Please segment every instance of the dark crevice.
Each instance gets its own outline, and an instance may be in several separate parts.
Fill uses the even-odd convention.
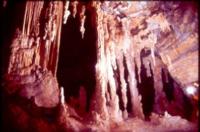
[[[136,85],[139,92],[139,76],[141,75],[138,75],[138,69],[135,58],[134,60],[135,66],[135,77],[137,85]]]
[[[162,69],[162,75],[163,89],[169,102],[171,102],[171,105],[169,105],[168,110],[169,113],[173,115],[179,115],[183,118],[190,120],[194,108],[192,104],[190,99],[185,94],[182,87],[174,80],[167,69]]]
[[[173,86],[174,82],[172,78],[168,72],[166,73],[165,74],[166,70],[165,72],[163,68],[162,70],[162,74],[161,72],[162,76],[163,89],[169,102],[172,102],[170,101],[174,100],[174,94],[173,96],[174,88],[174,84]]]
[[[91,15],[93,14],[87,10],[86,9],[85,31],[84,37],[82,40],[80,29],[80,20],[78,16],[74,17],[70,15],[66,24],[62,26],[61,37],[61,41],[59,57],[58,68],[57,74],[59,85],[64,87],[65,95],[65,99],[68,103],[71,97],[78,98],[79,94],[80,86],[82,86],[85,88],[87,96],[87,102],[86,111],[89,111],[90,102],[92,95],[94,92],[96,83],[95,74],[95,65],[97,60],[96,45],[95,46],[96,40],[96,31],[94,27],[93,28],[91,22],[92,20]]]
[[[110,100],[111,99],[111,95],[110,86],[108,82],[107,85],[107,92],[108,92],[106,96],[106,92],[105,94],[105,98],[107,96],[106,101],[106,105],[110,105],[109,99]]]
[[[182,87],[174,80],[174,84],[173,82],[174,88],[174,93],[173,91],[174,97],[173,104],[174,104],[173,108],[175,109],[175,112],[172,110],[171,114],[174,115],[180,115],[180,116],[189,120],[191,119],[192,113],[194,109],[194,107],[190,98],[186,95],[185,94]]]
[[[120,72],[118,66],[118,64],[116,70],[112,70],[114,71],[114,75],[116,84],[117,91],[116,91],[119,98],[119,106],[120,110],[124,111],[125,110],[123,101],[122,96],[122,94],[121,89],[122,89],[121,85],[120,76]]]
[[[131,93],[128,79],[129,78],[128,69],[126,63],[125,58],[123,55],[123,59],[124,73],[124,78],[126,82],[127,86],[127,94],[126,92],[127,96],[127,109],[128,113],[132,113],[132,109],[131,96],[130,91]]]
[[[3,75],[7,74],[7,70],[9,65],[9,60],[11,52],[11,48],[10,47],[14,37],[15,39],[15,34],[17,29],[21,30],[23,21],[25,6],[25,2],[14,1],[12,0],[7,0],[7,6],[3,8],[1,4],[0,11],[0,15],[1,19],[0,24],[0,51],[1,55],[0,60],[0,79],[2,83],[1,84],[0,92],[1,100],[0,98],[1,108],[1,112],[0,117],[2,120],[2,127],[1,125],[2,130],[7,131],[12,130],[12,128],[14,128],[14,126],[10,121],[8,117],[9,112],[9,107],[10,103],[8,100],[8,95],[6,94],[4,82],[5,76]],[[13,129],[13,130],[17,130],[17,129]]]
[[[151,75],[149,78],[147,75],[147,71],[144,64],[144,59],[143,55],[147,56],[146,55],[144,50],[142,50],[140,58],[141,62],[141,71],[140,75],[141,79],[141,83],[138,84],[139,92],[142,96],[142,104],[144,105],[142,105],[144,113],[146,120],[147,118],[148,120],[150,115],[153,110],[154,100],[155,96],[154,83],[154,75],[150,64],[149,66],[151,74]]]
[[[192,111],[193,113],[194,108],[192,104],[190,99],[182,92],[183,94],[183,103],[184,101],[183,107],[185,111],[184,114],[185,116],[184,117],[189,120],[190,120],[190,119],[192,115]]]

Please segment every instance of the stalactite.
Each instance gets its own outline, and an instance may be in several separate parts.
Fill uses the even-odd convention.
[[[127,53],[131,46],[131,42],[129,34],[130,34],[128,28],[128,27],[130,23],[130,21],[126,18],[124,18],[121,20],[122,24],[122,29],[124,33],[123,40],[123,50],[124,54],[128,54]]]
[[[56,75],[57,71],[58,63],[59,53],[60,45],[61,33],[62,23],[63,9],[63,3],[61,2],[58,3],[58,9],[57,7],[58,12],[57,21],[57,32],[56,36],[57,34],[56,42],[55,42],[56,44],[54,52],[55,52],[54,58],[52,62],[52,67],[54,68],[52,68],[54,76]]]
[[[69,5],[70,1],[66,0],[65,3],[64,11],[63,24],[67,24],[66,23],[70,14],[70,12],[68,8],[69,8]]]
[[[52,13],[53,8],[52,10],[53,6],[53,2],[49,2],[48,4],[48,8],[47,8],[45,16],[46,18],[46,20],[44,32],[45,32],[43,37],[44,41],[46,39],[50,39],[52,37],[51,34],[52,24],[53,18],[55,14]]]
[[[29,66],[31,70],[31,66],[38,65],[40,64],[38,62],[40,58],[39,55],[39,43],[38,39],[34,39],[33,37],[35,37],[39,38],[39,32],[38,34],[39,27],[38,22],[39,24],[39,19],[44,2],[42,1],[35,2],[29,1],[27,1],[26,4],[22,29],[22,33],[19,32],[21,31],[17,31],[16,36],[12,43],[11,50],[12,53],[10,57],[10,60],[15,61],[15,62],[10,63],[8,69],[8,73],[12,72],[16,72],[19,71],[21,75],[28,74],[29,74],[29,71],[23,70],[25,69]],[[13,47],[18,47],[18,51],[15,51],[17,50]],[[18,58],[19,59],[14,59],[14,58]],[[35,47],[37,48],[32,48]]]
[[[86,17],[85,14],[86,7],[83,5],[82,4],[81,11],[79,14],[80,20],[80,31],[82,36],[82,40],[84,38],[85,28],[84,26]]]
[[[157,42],[157,36],[155,34],[151,33],[150,35],[150,39],[152,43],[151,49],[151,53],[152,59],[154,66],[156,66],[155,55],[155,45]]]
[[[128,79],[129,77],[128,81],[130,88],[130,92],[132,100],[132,108],[134,116],[139,116],[137,117],[142,118],[144,117],[141,105],[141,95],[140,97],[137,88],[135,76],[135,72],[133,70],[133,58],[131,58],[130,50],[129,52],[131,46],[130,33],[128,32],[129,20],[128,22],[127,18],[125,18],[121,20],[122,24],[122,29],[124,33],[124,34],[122,42],[123,53],[125,57],[126,63],[128,70],[129,74]],[[123,89],[124,93],[122,94],[126,95],[126,93],[125,89]],[[123,100],[126,102],[127,98]],[[134,51],[133,49],[132,53]]]
[[[141,83],[141,76],[140,78],[141,68],[140,70],[141,64],[140,57],[138,56],[135,57],[135,61],[138,71],[137,73],[136,73],[138,77],[138,83]]]
[[[42,9],[44,5],[44,2],[39,1],[37,2],[33,2],[35,3],[33,11],[34,11],[34,15],[32,20],[31,33],[34,33],[35,36],[39,36],[40,28],[40,22],[39,21],[41,14]]]
[[[75,19],[77,12],[77,6],[79,2],[75,0],[76,1],[70,2],[72,6],[72,15]]]
[[[116,61],[115,48],[115,44],[112,40],[108,42],[107,45],[109,45],[108,48],[110,54],[110,58],[111,64],[113,69],[116,70],[117,68]]]
[[[64,88],[62,86],[60,89],[60,99],[61,105],[63,105],[64,107],[65,103],[65,99],[64,92]]]
[[[56,35],[57,30],[56,32],[57,26],[56,28],[57,25],[55,21],[54,20],[52,27],[52,35],[50,40],[51,40],[52,43],[55,39]]]
[[[31,32],[32,33],[36,33],[34,34],[38,35],[37,31],[38,33],[39,24],[38,26],[39,20],[39,19],[41,12],[44,2],[40,1],[35,2],[27,1],[25,9],[24,21],[23,23],[22,34],[25,35],[25,34],[29,36]]]
[[[26,29],[27,29],[26,35],[29,36],[30,32],[30,27],[31,21],[33,14],[32,13],[33,11],[32,10],[28,10],[28,14],[27,15],[29,16],[27,20],[27,25]],[[28,7],[33,7],[33,3],[31,1]]]
[[[27,6],[28,2],[27,1],[25,8],[24,18],[23,22],[22,31],[22,35],[23,35],[27,34],[25,32],[26,27],[24,26],[26,26],[26,22],[27,12],[28,4]]]
[[[48,8],[44,11],[46,11],[46,16],[45,20],[46,20],[45,26],[43,39],[45,44],[44,55],[46,57],[44,61],[43,68],[46,68],[52,71],[53,74],[56,75],[57,65],[58,61],[58,57],[60,42],[60,36],[62,23],[63,11],[63,3],[60,1],[52,1],[48,3]]]
[[[81,2],[76,0],[71,2],[66,0],[63,5],[63,1],[27,1],[24,16],[22,31],[17,30],[15,37],[12,41],[8,69],[8,88],[8,94],[15,93],[14,97],[18,98],[18,94],[23,97],[19,104],[23,104],[22,112],[17,109],[11,107],[14,114],[17,114],[16,118],[23,119],[22,123],[17,120],[17,124],[27,125],[26,122],[30,122],[30,128],[47,131],[52,128],[57,129],[54,131],[67,131],[68,128],[73,131],[95,131],[102,127],[106,129],[102,131],[121,131],[138,130],[143,131],[147,130],[151,131],[155,129],[148,129],[146,128],[159,126],[158,131],[162,131],[162,125],[167,128],[171,127],[173,123],[178,126],[176,130],[180,130],[178,122],[183,123],[179,116],[177,119],[165,112],[166,110],[174,114],[184,107],[191,106],[189,100],[184,94],[187,94],[187,88],[185,93],[180,90],[181,85],[174,81],[171,75],[176,74],[186,75],[175,70],[174,66],[182,64],[187,65],[178,59],[187,52],[193,51],[198,46],[194,45],[188,50],[190,43],[197,43],[192,40],[197,37],[196,33],[190,36],[189,33],[179,33],[182,32],[191,32],[191,28],[186,30],[185,28],[189,22],[193,20],[193,16],[188,16],[192,13],[182,13],[187,15],[183,19],[181,26],[170,25],[168,20],[174,19],[170,16],[177,11],[179,7],[169,15],[164,15],[171,11],[166,11],[160,3],[154,8],[157,2],[150,4],[147,2],[121,2],[99,1]],[[66,24],[71,14],[70,20],[75,20],[79,19],[80,25],[74,28],[79,28],[77,34],[82,36],[82,40],[77,42],[85,43],[88,45],[81,45],[85,51],[81,51],[81,55],[88,51],[97,55],[85,59],[79,58],[81,61],[79,66],[85,70],[79,79],[75,78],[75,82],[68,80],[65,82],[79,83],[75,92],[79,93],[79,97],[71,99],[69,105],[65,102],[64,87],[59,87],[56,78],[62,23]],[[61,112],[61,118],[57,118],[57,112],[55,121],[49,114],[52,110],[47,110],[47,114],[43,116],[46,111],[42,107],[55,107],[58,103],[60,100],[60,107],[58,107]],[[33,104],[28,105],[27,111],[23,102],[30,102],[35,103],[39,108],[36,111],[37,118],[35,118],[35,110],[29,110]],[[96,51],[93,52],[93,47],[90,47],[92,43],[96,43]],[[91,73],[84,73],[88,70],[96,70]],[[198,96],[195,95],[192,99],[198,100]],[[199,87],[198,83],[192,82],[196,87]],[[151,121],[143,123],[144,118]],[[87,61],[95,60],[88,65]],[[74,74],[72,70],[72,77],[79,76]],[[153,107],[156,114],[152,113],[152,105]],[[144,49],[148,50],[143,54],[141,54]],[[64,81],[71,78],[67,78],[63,77]],[[190,112],[183,115],[189,116]],[[192,29],[196,25],[192,23]],[[193,76],[187,76],[184,78],[190,78]],[[28,116],[22,116],[26,112]],[[85,75],[90,77],[84,79]],[[92,33],[93,38],[89,39]],[[90,104],[89,112],[87,113],[88,108]],[[188,37],[192,39],[184,40]],[[24,97],[29,100],[24,101]],[[183,44],[179,44],[185,41],[187,41]],[[195,60],[192,54],[191,58]],[[48,121],[45,119],[48,115]],[[176,14],[174,17],[179,18]],[[97,77],[95,81],[93,77]],[[94,94],[90,89],[94,90]],[[70,90],[73,87],[69,86]],[[183,102],[186,101],[186,106]],[[63,35],[66,35],[64,31]],[[188,40],[191,40],[188,44]],[[185,124],[180,125],[185,126]]]
[[[104,18],[103,24],[104,30],[104,36],[105,40],[107,40],[108,41],[110,37],[109,34],[108,27],[109,29],[108,24],[108,18]]]
[[[11,51],[12,53],[9,60],[16,61],[9,64],[8,73],[13,72],[19,72],[20,75],[29,74],[29,71],[24,70],[28,67],[31,69],[32,66],[37,65],[38,67],[40,58],[39,55],[39,50],[38,52],[39,46],[39,35],[38,31],[39,25],[38,25],[42,7],[44,2],[34,2],[28,1],[26,4],[24,19],[22,29],[22,33],[19,33],[19,31],[16,32],[18,32],[16,38],[13,40],[11,48],[12,48]],[[18,51],[15,51],[17,50],[13,47],[18,47]],[[34,37],[37,37],[37,39],[32,38]],[[18,58],[19,59],[14,59],[14,58]]]

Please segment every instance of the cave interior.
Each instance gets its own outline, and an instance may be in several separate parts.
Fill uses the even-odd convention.
[[[198,10],[195,2],[144,2],[136,1],[132,2],[110,1],[89,1],[85,2],[79,1],[28,1],[20,2],[9,0],[4,0],[1,4],[1,35],[1,56],[2,64],[1,68],[2,82],[1,94],[3,129],[7,131],[80,131],[84,130],[89,131],[144,131],[148,128],[151,131],[198,131],[199,104],[198,61],[198,34],[197,30],[198,24]]]

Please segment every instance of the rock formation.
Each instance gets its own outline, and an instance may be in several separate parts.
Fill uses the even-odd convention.
[[[5,107],[3,118],[6,130],[11,131],[14,129],[21,131],[104,131],[144,131],[148,129],[150,131],[197,131],[198,113],[198,30],[197,8],[194,2],[120,1],[91,1],[87,2],[79,1],[69,1],[27,1],[23,3],[14,2],[17,14],[17,10],[20,6],[23,7],[19,17],[24,18],[19,20],[19,24],[12,29],[15,33],[7,35],[3,41],[5,46],[10,49],[7,53],[8,57],[3,59],[3,97]],[[2,7],[2,16],[7,17],[13,3],[10,1],[5,1]],[[196,91],[192,95],[188,95],[187,90],[189,85]],[[10,19],[5,19],[3,24]],[[6,51],[2,53],[6,55]]]

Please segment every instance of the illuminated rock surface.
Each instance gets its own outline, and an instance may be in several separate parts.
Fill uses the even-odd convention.
[[[147,131],[198,131],[198,92],[199,88],[198,79],[198,20],[197,7],[194,2],[177,2],[117,1],[98,1],[86,2],[76,1],[72,2],[66,1],[56,1],[52,2],[38,1],[29,1],[22,3],[12,2],[8,0],[1,8],[3,12],[2,16],[6,18],[3,22],[4,26],[14,25],[8,31],[2,27],[3,31],[7,31],[3,43],[6,50],[2,52],[4,64],[2,68],[3,74],[3,105],[5,106],[3,110],[4,129],[10,131],[14,129],[21,131],[132,131],[140,132]],[[197,92],[188,93],[187,88],[189,86]],[[14,15],[20,15],[15,17],[8,13],[14,11]],[[13,17],[13,22],[8,18]]]

